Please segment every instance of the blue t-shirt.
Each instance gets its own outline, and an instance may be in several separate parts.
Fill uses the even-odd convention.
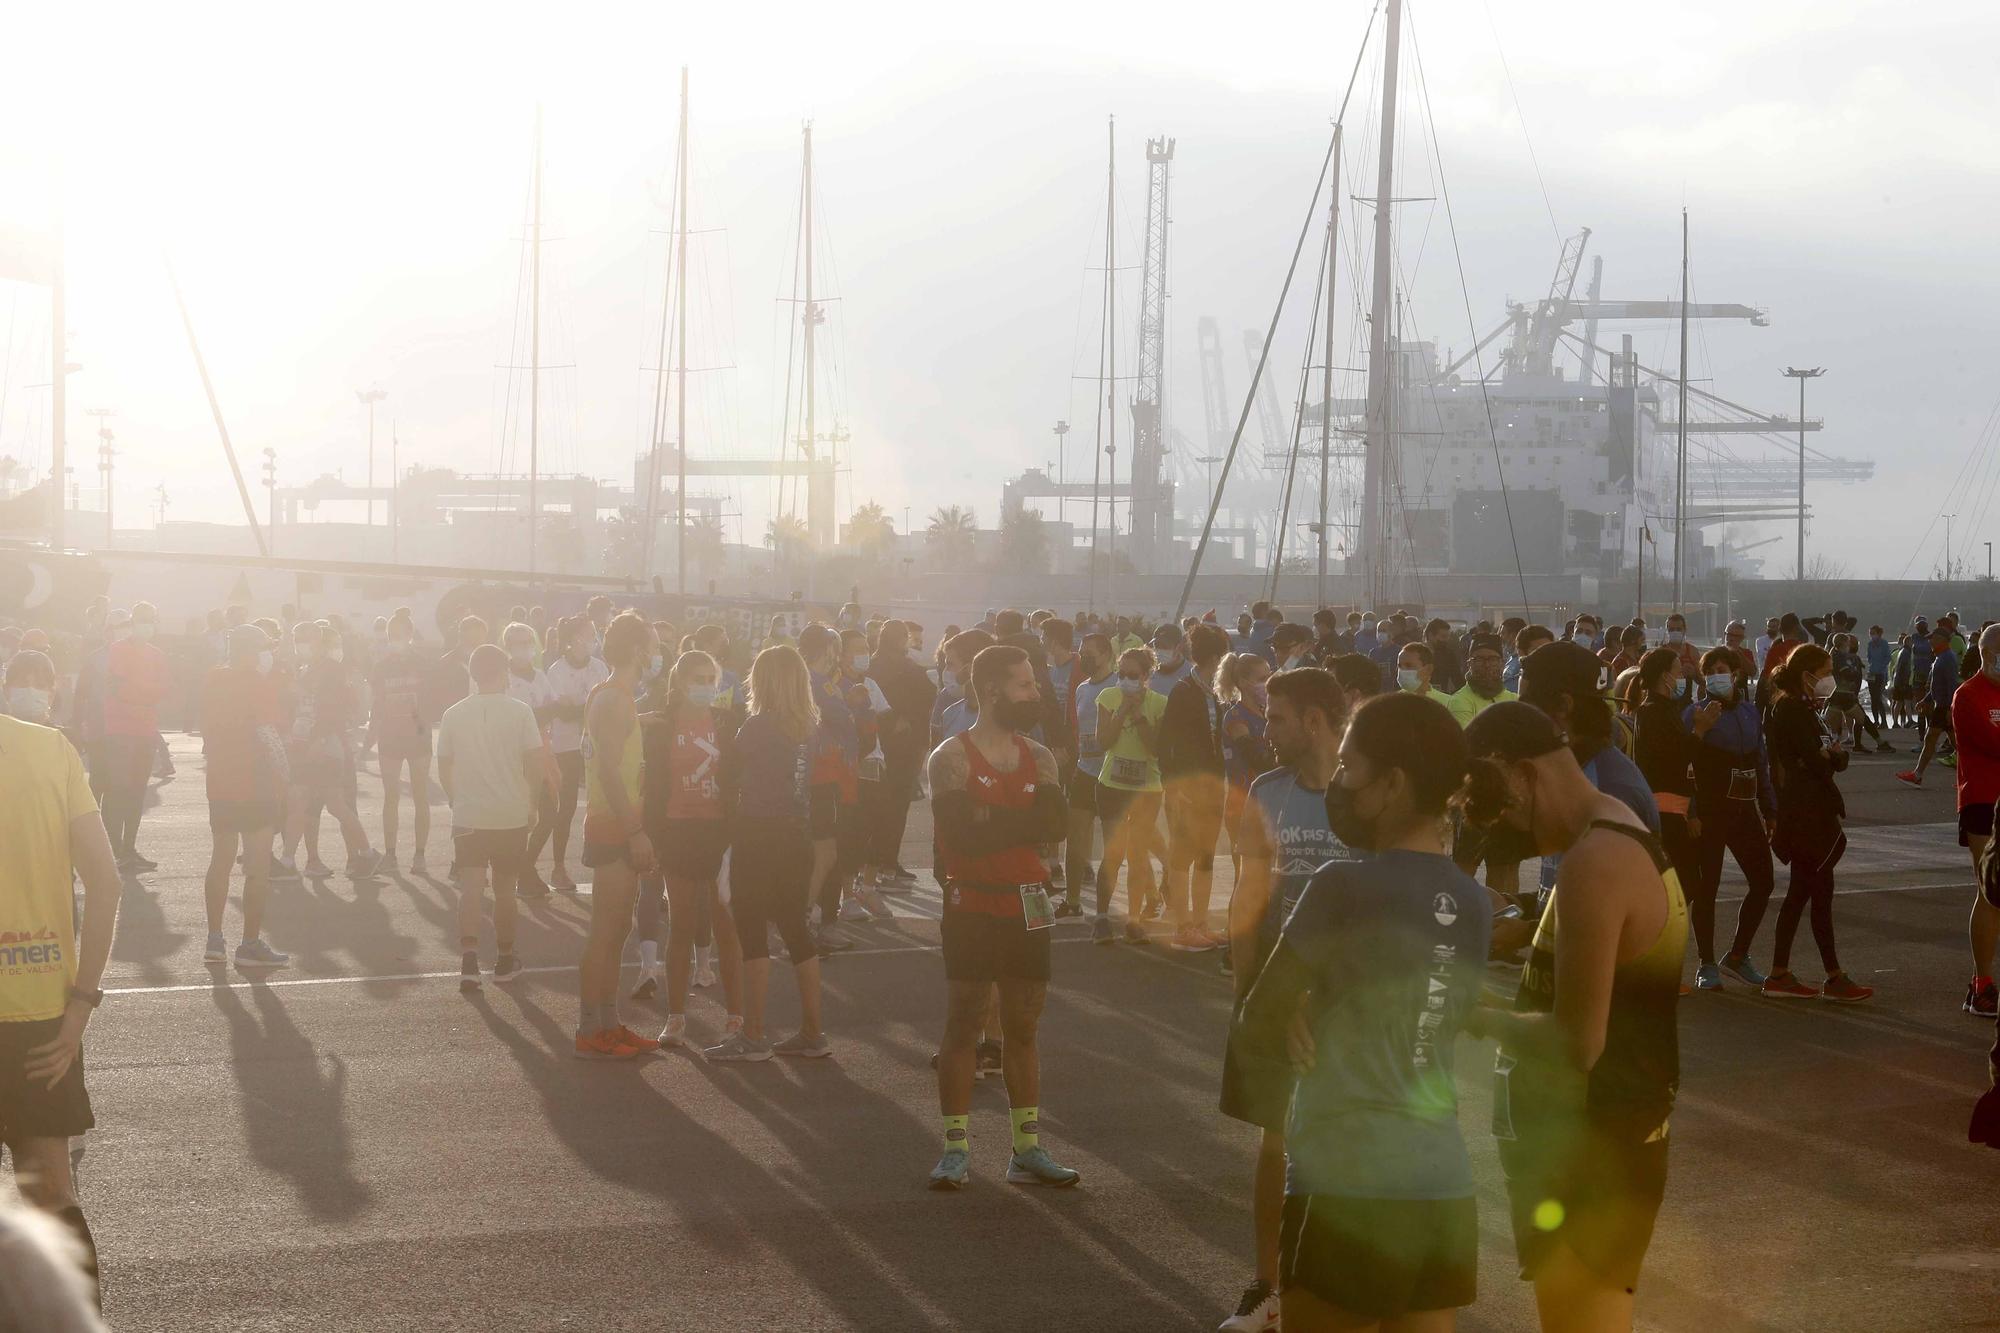
[[[782,820],[804,828],[808,815],[809,744],[791,739],[769,713],[748,716],[736,733],[735,756],[739,775],[737,813],[745,818]]]
[[[971,708],[968,700],[959,699],[945,709],[939,721],[940,740],[948,740],[970,729],[977,722],[977,716]]]
[[[1944,652],[1936,654],[1932,659],[1929,670],[1929,699],[1934,709],[1948,713],[1951,705],[1952,698],[1959,685],[1959,672],[1957,655],[1948,647]]]
[[[1116,688],[1119,676],[1111,671],[1101,681],[1080,680],[1076,686],[1077,764],[1079,771],[1087,774],[1094,779],[1103,767],[1104,751],[1098,740],[1098,726],[1099,720],[1098,697],[1106,688]]]
[[[1480,993],[1491,936],[1491,904],[1487,892],[1442,854],[1389,850],[1359,862],[1326,865],[1314,875],[1283,929],[1282,946],[1312,971],[1314,1066],[1297,1081],[1286,1137],[1288,1194],[1425,1200],[1466,1198],[1475,1192],[1469,1159],[1458,1125],[1452,1054],[1456,1035]]]
[[[1614,745],[1607,745],[1583,765],[1583,772],[1597,789],[1622,801],[1646,824],[1655,837],[1659,836],[1661,827],[1658,807],[1651,788],[1637,764]]]
[[[1357,860],[1357,854],[1334,835],[1327,820],[1324,789],[1302,785],[1295,770],[1281,766],[1257,777],[1250,785],[1245,811],[1259,820],[1256,830],[1249,833],[1250,847],[1269,852],[1272,876],[1271,896],[1258,926],[1258,957],[1266,957],[1312,876],[1328,862]]]
[[[1885,677],[1889,669],[1892,651],[1890,642],[1884,637],[1872,637],[1866,642],[1865,651],[1868,674],[1872,676]]]
[[[1173,668],[1156,670],[1151,677],[1149,687],[1152,691],[1165,696],[1170,696],[1175,686],[1192,675],[1192,664],[1183,657]]]

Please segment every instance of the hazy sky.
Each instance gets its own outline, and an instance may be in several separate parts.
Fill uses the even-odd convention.
[[[506,404],[535,102],[545,111],[545,361],[543,440],[544,469],[625,478],[649,427],[680,65],[693,77],[694,363],[714,366],[690,401],[695,451],[765,458],[777,452],[785,351],[778,296],[791,294],[800,124],[814,121],[829,365],[823,412],[853,437],[839,507],[970,505],[992,522],[1003,477],[1050,459],[1056,418],[1088,432],[1097,344],[1107,114],[1119,117],[1119,265],[1138,264],[1146,137],[1175,136],[1169,417],[1200,438],[1194,321],[1214,314],[1224,329],[1232,394],[1247,387],[1240,331],[1267,321],[1370,4],[1094,5],[1029,3],[999,7],[884,4],[720,6],[690,22],[663,6],[97,6],[86,30],[24,30],[0,59],[0,221],[39,221],[52,150],[66,165],[74,450],[91,496],[92,406],[115,409],[124,514],[164,481],[175,518],[230,518],[236,511],[161,261],[172,256],[239,452],[277,448],[284,480],[366,471],[357,388],[381,385],[405,459],[475,470],[526,465]],[[1789,412],[1785,364],[1828,365],[1810,406],[1829,419],[1815,446],[1879,463],[1872,486],[1824,489],[1812,533],[1859,574],[1922,572],[1938,558],[1940,497],[1957,507],[1960,558],[1979,562],[2000,521],[1957,476],[2000,394],[1987,370],[2000,326],[2000,279],[1987,236],[2000,202],[2000,106],[1989,71],[2000,23],[1987,4],[1704,0],[1651,10],[1556,1],[1410,0],[1399,193],[1437,195],[1431,119],[1478,331],[1545,290],[1561,235],[1589,225],[1611,297],[1675,296],[1680,206],[1692,210],[1696,298],[1768,307],[1770,328],[1712,324],[1697,334],[1691,372],[1740,402]],[[45,462],[48,344],[42,291],[0,282],[0,320],[12,328],[0,452]],[[1405,205],[1397,254],[1416,331],[1463,349],[1468,317],[1441,205]],[[1377,90],[1372,53],[1349,113],[1349,193],[1371,193]],[[1274,362],[1287,398],[1303,348],[1303,299],[1282,329]],[[1137,270],[1121,272],[1121,372],[1131,363]],[[1642,361],[1672,365],[1671,329],[1635,326]],[[756,540],[772,498],[758,482],[732,502]],[[1353,273],[1339,277],[1342,364],[1352,365]]]

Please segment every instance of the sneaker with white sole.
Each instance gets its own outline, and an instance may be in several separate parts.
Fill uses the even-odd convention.
[[[964,1188],[969,1181],[969,1154],[964,1148],[952,1147],[946,1149],[929,1176],[928,1189],[944,1191],[954,1191]]]
[[[843,899],[837,915],[839,921],[849,923],[865,923],[871,921],[874,915],[857,896],[848,896]]]
[[[429,874],[425,857],[421,852],[413,856],[409,864],[409,871],[414,876],[427,878]],[[387,862],[393,866],[395,858],[391,852],[386,858]]]
[[[494,981],[501,983],[511,982],[519,978],[524,969],[514,953],[503,953],[498,956],[492,974]]]
[[[712,948],[701,948],[696,950],[696,960],[693,972],[693,983],[696,987],[705,988],[715,986],[718,980]]]
[[[1026,1151],[1013,1154],[1005,1177],[1009,1183],[1060,1188],[1076,1185],[1080,1179],[1080,1173],[1055,1163],[1043,1147],[1037,1146]]]
[[[220,932],[210,932],[207,936],[203,959],[204,963],[228,963],[229,953],[225,938]]]
[[[365,848],[349,857],[346,874],[350,880],[358,881],[373,878],[382,866],[384,859],[384,853]]]
[[[737,1031],[725,1037],[724,1041],[703,1050],[704,1059],[713,1062],[762,1062],[771,1059],[773,1051],[769,1043],[752,1039]]]
[[[462,955],[461,970],[461,992],[476,991],[482,989],[482,979],[480,966],[476,951],[467,951]]]
[[[831,1046],[823,1032],[809,1039],[801,1033],[797,1033],[776,1043],[771,1049],[774,1054],[811,1059],[824,1058],[831,1055]]]
[[[1245,1288],[1235,1312],[1218,1326],[1218,1333],[1270,1333],[1280,1328],[1280,1300],[1278,1291],[1273,1284],[1262,1279],[1256,1279]]]
[[[680,1047],[687,1045],[686,1036],[687,1020],[685,1014],[669,1014],[657,1039],[661,1048]]]
[[[662,974],[661,964],[656,963],[641,965],[639,978],[631,993],[631,998],[637,1001],[649,1000],[656,994],[661,984]]]
[[[288,966],[291,960],[289,955],[277,951],[261,938],[242,942],[234,955],[237,966],[267,967],[274,968]]]

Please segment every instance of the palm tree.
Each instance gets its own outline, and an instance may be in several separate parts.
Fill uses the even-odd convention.
[[[809,535],[805,522],[794,514],[780,514],[769,521],[763,543],[774,552],[777,564],[788,567],[802,556],[809,544]]]
[[[851,517],[848,530],[849,544],[868,559],[877,559],[888,551],[895,537],[893,522],[880,504],[871,500],[857,509]]]
[[[965,568],[971,564],[977,530],[977,520],[972,510],[956,505],[935,510],[930,519],[926,533],[926,540],[937,566],[947,568]]]
[[[713,515],[692,519],[688,525],[686,535],[687,560],[691,568],[707,573],[715,571],[723,562],[725,551],[725,536],[721,520]]]
[[[1047,572],[1050,549],[1049,533],[1041,515],[1031,510],[1017,509],[1004,520],[1000,537],[999,567],[1003,572],[1042,574]]]

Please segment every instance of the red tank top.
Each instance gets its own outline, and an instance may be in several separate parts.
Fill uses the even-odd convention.
[[[1023,843],[982,857],[969,857],[941,847],[940,851],[948,886],[946,901],[948,907],[1014,917],[1023,915],[1017,886],[1046,883],[1047,873],[1038,846]],[[1033,805],[1038,778],[1032,751],[1026,740],[1016,736],[1018,762],[1012,771],[1002,772],[987,761],[967,733],[955,738],[963,745],[969,764],[967,790],[975,804],[1022,810]]]

